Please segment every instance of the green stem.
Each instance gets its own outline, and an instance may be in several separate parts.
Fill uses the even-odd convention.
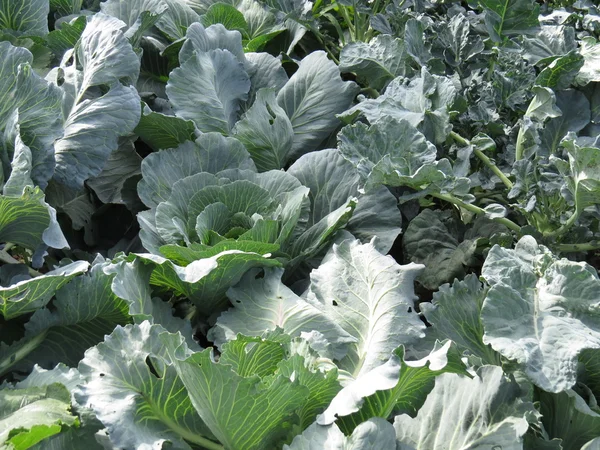
[[[222,450],[226,449],[222,445],[209,440],[199,436],[194,439],[194,442],[200,445],[206,449],[209,450]]]
[[[429,194],[434,197],[451,203],[455,205],[479,215],[485,215],[485,210],[475,205],[464,202],[450,194],[433,193]],[[506,218],[495,218],[491,220],[493,220],[504,225],[508,228],[520,234],[521,227],[517,224]]]
[[[367,94],[373,98],[378,98],[380,94],[379,93],[376,89],[372,88],[362,88],[360,92],[364,94]]]
[[[22,263],[14,258],[4,250],[0,250],[0,262],[8,264],[22,264]],[[42,274],[32,268],[28,267],[29,274],[33,277],[41,276]]]
[[[339,5],[339,7],[341,14],[346,22],[347,25],[350,32],[350,34],[352,41],[356,41],[355,27],[348,13],[347,9],[343,5]]]
[[[600,249],[600,242],[591,243],[569,244],[559,244],[554,246],[555,249],[560,252],[570,253],[571,252],[580,252],[596,250]]]
[[[523,125],[519,128],[519,130],[516,142],[515,155],[515,161],[519,161],[519,160],[523,159],[525,135]]]
[[[544,232],[544,237],[554,237],[559,236],[563,234],[571,228],[577,220],[579,216],[579,214],[576,210],[563,225],[557,229],[551,232],[545,233]]]
[[[513,184],[499,168],[495,164],[491,159],[480,150],[476,148],[473,149],[475,155],[497,176],[498,176],[503,183],[508,189],[512,189]],[[454,140],[461,144],[465,146],[471,145],[471,142],[453,131],[449,134]]]

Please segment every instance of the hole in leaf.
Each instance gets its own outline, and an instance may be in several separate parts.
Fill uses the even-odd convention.
[[[148,367],[150,371],[155,377],[160,379],[162,377],[158,372],[150,356],[151,355],[148,355],[145,360],[145,362]]]
[[[333,300],[332,303],[333,306],[338,306],[338,305],[337,301]]]
[[[412,311],[412,309],[410,306],[407,311],[409,313],[413,312]]]

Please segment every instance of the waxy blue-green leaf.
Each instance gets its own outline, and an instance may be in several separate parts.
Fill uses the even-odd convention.
[[[597,299],[595,293],[600,286],[600,280],[595,269],[583,262],[579,263],[564,259],[556,260],[545,247],[537,244],[532,236],[525,236],[519,241],[514,250],[494,246],[490,251],[482,269],[482,276],[491,287],[484,302],[481,314],[485,332],[484,341],[503,356],[517,362],[534,384],[549,392],[560,392],[570,388],[576,383],[577,358],[583,349],[600,349],[600,329],[597,310]]]
[[[132,139],[128,138],[121,138],[117,149],[111,153],[102,170],[98,175],[88,180],[87,184],[96,194],[103,203],[123,203],[121,192],[126,181],[130,178],[140,174],[142,158],[136,152]]]
[[[216,131],[228,135],[238,118],[238,112],[241,102],[246,100],[250,87],[250,80],[241,62],[228,50],[215,49],[208,52],[197,52],[171,73],[166,90],[176,115],[185,119],[192,120],[200,131],[205,132]]]
[[[396,438],[393,426],[385,420],[380,418],[372,418],[357,426],[350,436],[345,436],[336,424],[325,426],[320,425],[316,422],[305,430],[302,434],[296,436],[290,445],[285,445],[283,450],[371,450],[392,449],[396,448]]]
[[[144,105],[143,112],[139,122],[134,131],[138,136],[154,150],[158,150],[175,148],[187,141],[193,141],[195,138],[195,126],[193,122],[189,120],[185,120],[175,116],[171,116],[150,110],[146,105]]]
[[[401,231],[402,218],[398,208],[396,199],[385,186],[377,188],[367,194],[359,194],[360,178],[358,171],[335,149],[328,149],[309,153],[299,158],[287,171],[299,180],[302,184],[310,189],[311,212],[309,216],[308,227],[322,220],[338,208],[347,203],[349,197],[357,197],[357,204],[351,218],[345,228],[364,243],[369,242],[376,236],[375,247],[382,253],[388,252]]]
[[[448,78],[430,74],[426,68],[422,68],[421,76],[413,79],[401,77],[396,78],[390,82],[382,95],[375,99],[369,99],[365,100],[341,114],[342,118],[351,117],[358,113],[364,116],[372,124],[383,119],[395,119],[399,121],[405,120],[420,131],[430,140],[435,143],[441,143],[446,139],[451,130],[449,115],[450,110],[456,95],[456,89],[452,80]]]
[[[534,34],[538,30],[539,24],[538,18],[540,6],[533,0],[470,0],[470,2],[477,5],[485,11],[484,17],[486,28],[493,41],[498,42],[502,42],[505,38],[510,36]]]
[[[0,195],[0,242],[4,243],[11,242],[32,250],[36,250],[42,244],[55,248],[66,248],[68,244],[56,220],[56,211],[45,202],[43,192],[38,188],[26,187],[20,195],[16,197]]]
[[[136,256],[149,263],[153,263],[155,267],[150,280],[153,285],[172,290],[175,294],[185,297],[195,304],[199,312],[203,314],[209,314],[224,309],[227,302],[225,292],[232,286],[236,284],[247,271],[255,267],[276,267],[281,265],[278,261],[270,258],[271,246],[265,245],[265,252],[250,252],[234,249],[221,251],[221,246],[217,245],[200,253],[197,259],[184,267],[160,256],[148,254],[140,254]],[[243,240],[241,245],[243,249]],[[227,244],[226,240],[223,245]]]
[[[31,35],[44,36],[48,34],[48,16],[50,12],[49,0],[0,0],[0,31],[17,35]]]
[[[172,335],[164,338],[163,343],[175,366],[177,373],[187,389],[191,401],[202,420],[226,450],[276,448],[285,436],[286,432],[295,420],[294,413],[304,402],[309,390],[300,384],[298,380],[292,381],[287,377],[277,374],[262,379],[257,375],[245,377],[241,376],[233,370],[232,366],[215,362],[211,348],[189,356],[184,353],[180,343]]]
[[[252,104],[258,91],[264,88],[273,90],[277,93],[287,83],[289,79],[281,63],[281,60],[267,53],[246,53],[245,55],[248,62],[250,63],[247,69],[251,82],[251,86],[246,104],[244,106],[245,109]]]
[[[193,11],[185,1],[177,0],[109,0],[100,4],[101,11],[106,14],[116,17],[124,22],[130,27],[134,25],[143,12],[148,12],[154,15],[161,14],[156,25],[170,40],[177,40],[185,37],[185,30],[191,25],[200,20],[200,16]]]
[[[413,343],[423,336],[425,327],[414,310],[415,297],[413,282],[422,270],[422,266],[411,264],[400,267],[390,256],[384,256],[375,249],[372,243],[362,244],[358,241],[347,240],[338,245],[335,244],[323,261],[320,267],[311,273],[311,283],[307,300],[334,320],[357,341],[350,345],[348,354],[338,365],[356,378],[382,364],[389,359],[391,352],[400,345]]]
[[[410,70],[409,58],[403,41],[388,35],[378,35],[368,43],[360,42],[352,42],[343,47],[340,54],[340,72],[353,72],[362,80],[371,87],[378,90],[384,88],[387,83],[398,76],[405,76]]]
[[[536,79],[536,84],[543,87],[548,87],[557,90],[561,90],[566,89],[571,86],[577,75],[584,64],[584,59],[577,51],[573,50],[566,55],[557,58],[539,73]]]
[[[355,83],[342,81],[338,67],[328,59],[326,53],[322,51],[316,51],[311,53],[302,60],[298,69],[277,95],[277,101],[286,113],[292,125],[294,132],[294,140],[290,156],[296,158],[303,154],[316,149],[341,123],[334,115],[344,112],[351,104],[359,90]]]
[[[143,202],[150,207],[155,207],[162,201],[168,200],[171,194],[172,186],[178,181],[199,172],[205,172],[215,174],[223,170],[237,168],[242,169],[255,169],[255,165],[245,147],[236,139],[224,137],[217,133],[204,133],[197,138],[195,142],[186,142],[174,149],[162,151],[148,155],[142,162],[142,173],[143,177],[138,186],[138,192]]]
[[[436,147],[426,139],[424,135],[408,122],[404,120],[399,121],[386,117],[369,126],[359,122],[351,126],[344,127],[338,136],[338,148],[342,155],[356,167],[363,180],[363,188],[368,193],[380,185],[399,186],[406,185],[417,189],[425,187],[432,183],[441,183],[452,173],[447,160],[436,162]]]
[[[565,146],[568,152],[572,179],[566,182],[572,191],[575,201],[575,206],[577,214],[581,214],[585,208],[600,203],[600,149],[595,147],[580,147],[574,142],[566,142]]]
[[[292,147],[294,132],[292,125],[284,110],[277,104],[275,90],[263,89],[257,92],[255,102],[236,124],[232,134],[242,142],[252,157],[259,171],[265,171],[275,169],[281,169],[285,167]]]
[[[34,182],[44,188],[54,172],[54,141],[62,135],[61,109],[62,95],[59,89],[46,81],[34,72],[31,66],[33,62],[33,56],[28,50],[18,47],[13,47],[9,42],[0,42],[0,132],[4,131],[4,137],[0,138],[9,154],[13,153],[18,139],[31,150],[31,177]],[[6,159],[3,163],[11,163]],[[4,167],[5,172],[9,167]]]
[[[179,54],[180,63],[182,64],[191,58],[195,52],[200,53],[206,53],[216,49],[227,50],[236,57],[240,63],[245,63],[244,50],[242,44],[242,37],[240,32],[228,29],[221,24],[207,25],[204,26],[200,23],[194,23],[187,29],[186,40],[183,44]]]
[[[55,143],[56,167],[55,180],[74,190],[82,189],[84,180],[99,175],[109,156],[118,146],[118,138],[132,132],[138,123],[141,115],[139,96],[135,88],[123,86],[120,80],[135,82],[139,74],[140,66],[139,59],[122,31],[126,25],[118,19],[99,13],[90,18],[80,39],[74,56],[83,69],[79,73],[74,65],[64,69],[80,80],[70,99],[71,92],[65,96],[65,107],[64,136]],[[86,93],[90,88],[99,85],[106,85],[111,87],[104,95],[87,98]]]
[[[425,209],[409,223],[403,236],[402,242],[406,259],[412,262],[425,265],[425,269],[418,279],[421,284],[428,289],[435,290],[441,285],[457,278],[464,278],[468,267],[480,264],[477,260],[473,260],[477,246],[477,239],[465,239],[461,241],[456,233],[451,232],[451,223],[445,223],[448,219],[444,212],[430,209]]]
[[[336,421],[345,434],[349,434],[364,421],[372,417],[388,419],[394,414],[406,413],[413,415],[419,410],[434,385],[435,378],[442,373],[449,372],[467,374],[455,349],[451,349],[452,342],[448,341],[443,345],[436,345],[429,355],[417,361],[405,361],[404,347],[400,347],[394,351],[388,361],[348,383],[344,387],[331,402],[326,410],[317,419],[318,425],[330,425]]]
[[[596,41],[593,37],[588,36],[583,38],[581,41],[581,45],[580,52],[584,59],[584,63],[576,79],[577,84],[581,85],[585,85],[591,82],[596,82],[600,81],[600,69],[598,69],[598,65],[600,62],[600,42]]]
[[[93,410],[101,422],[107,427],[112,445],[119,448],[161,448],[167,441],[173,448],[189,450],[190,446],[186,441],[201,445],[208,440],[210,433],[194,409],[184,385],[178,376],[161,336],[167,334],[180,345],[184,345],[182,335],[169,333],[162,327],[145,321],[138,325],[118,326],[103,342],[88,350],[79,365],[79,371],[86,381],[74,395],[79,403]],[[127,364],[123,364],[122,356],[127,353]],[[185,346],[185,355],[189,356],[192,352]]]
[[[524,35],[522,45],[525,52],[523,56],[525,59],[533,64],[541,64],[550,61],[558,56],[562,56],[567,54],[573,50],[577,50],[577,43],[575,35],[575,30],[573,27],[561,25],[553,25],[543,24],[535,35],[530,36]]]
[[[398,449],[407,450],[419,448],[425,448],[433,450],[454,449],[489,449],[496,445],[505,450],[521,450],[523,446],[523,436],[529,428],[528,418],[535,410],[532,404],[521,401],[521,389],[515,381],[507,378],[499,366],[484,366],[478,370],[476,376],[472,379],[461,375],[446,373],[441,375],[436,379],[435,386],[417,415],[413,418],[405,414],[396,417],[394,423],[398,440]]]
[[[62,22],[60,26],[56,25],[57,28],[49,33],[46,39],[48,47],[50,48],[57,58],[62,58],[63,54],[68,50],[74,48],[82,33],[86,25],[87,21],[86,16],[80,16],[69,22]]]
[[[62,385],[58,383],[46,386],[17,389],[8,388],[0,389],[0,445],[7,449],[26,449],[48,437],[60,433],[62,428],[77,425],[77,417],[71,414],[71,397],[69,391]]]
[[[314,330],[319,331],[332,347],[331,358],[340,359],[345,356],[347,344],[356,340],[315,306],[307,302],[298,296],[281,282],[282,269],[268,269],[263,278],[256,278],[256,273],[250,272],[242,279],[238,285],[228,290],[227,295],[234,306],[219,316],[215,326],[209,334],[210,338],[216,345],[220,346],[226,341],[234,339],[238,333],[247,336],[259,336],[267,330],[275,330],[278,326],[287,334],[293,337],[299,336],[303,333],[308,333]]]
[[[72,366],[76,366],[88,348],[97,344],[118,325],[124,325],[130,321],[129,304],[111,291],[112,277],[102,273],[108,263],[98,260],[91,268],[88,274],[74,278],[67,275],[66,279],[71,281],[57,290],[52,309],[46,308],[37,309],[25,327],[25,335],[23,339],[6,350],[11,357],[12,370],[29,370],[35,364],[50,369],[60,362]]]
[[[563,392],[552,394],[541,390],[539,395],[541,420],[550,439],[561,439],[561,448],[565,450],[577,450],[587,447],[581,447],[600,434],[600,414],[591,408],[584,398],[574,391],[569,389]]]
[[[0,287],[0,312],[6,320],[28,313],[34,312],[47,304],[55,294],[57,290],[66,284],[73,278],[79,274],[86,271],[89,264],[84,261],[78,261],[56,269],[47,273],[34,278],[24,280],[7,287]]]
[[[453,341],[460,350],[480,358],[484,363],[499,365],[500,361],[499,355],[483,342],[484,330],[480,315],[487,290],[483,288],[475,275],[469,274],[461,281],[457,280],[451,285],[447,284],[440,286],[438,292],[433,293],[433,299],[431,303],[424,302],[420,304],[420,308],[427,321],[432,325],[436,335]]]

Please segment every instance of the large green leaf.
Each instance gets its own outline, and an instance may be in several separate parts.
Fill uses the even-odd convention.
[[[79,365],[79,370],[86,381],[75,395],[78,402],[94,411],[101,422],[107,427],[112,445],[119,448],[161,448],[167,441],[173,448],[190,450],[190,446],[186,441],[201,445],[206,442],[210,433],[200,419],[193,407],[185,387],[176,372],[160,334],[168,334],[163,327],[145,321],[138,325],[118,326],[103,342],[89,349]],[[180,344],[184,341],[181,335],[169,335]],[[186,348],[186,355],[192,353]]]
[[[523,436],[529,428],[527,417],[534,412],[533,404],[524,402],[520,399],[521,393],[519,385],[505,376],[501,368],[496,366],[483,366],[473,379],[455,374],[443,374],[436,378],[435,386],[415,418],[404,414],[395,418],[394,425],[399,443],[397,448],[403,450],[425,448],[433,450],[488,449],[499,446],[504,450],[521,450],[523,446]]]
[[[57,290],[66,284],[73,278],[79,274],[87,270],[89,264],[84,261],[78,261],[58,268],[43,275],[21,281],[13,285],[6,287],[0,287],[0,313],[8,320],[18,316],[36,311],[46,305],[54,295]]]
[[[485,22],[487,30],[490,35],[495,42],[500,42],[510,36],[532,34],[537,31],[539,24],[538,20],[539,10],[539,5],[533,0],[476,0],[476,2],[485,12]]]
[[[284,450],[373,450],[392,449],[396,448],[396,439],[393,427],[390,423],[383,419],[379,418],[372,418],[359,425],[350,436],[345,436],[339,428],[335,424],[328,426],[323,426],[315,423],[308,428],[301,434],[295,437],[292,443],[288,446],[284,446]]]
[[[172,191],[172,187],[176,182],[199,172],[205,172],[215,174],[223,170],[236,168],[243,169],[255,169],[255,165],[244,146],[236,139],[224,137],[217,133],[204,133],[193,143],[187,142],[174,149],[152,153],[142,161],[142,171],[143,179],[139,182],[138,191],[141,199],[148,207],[155,207],[162,201],[168,200]]]
[[[0,389],[0,445],[7,449],[26,449],[44,439],[61,432],[63,426],[72,426],[77,424],[77,418],[70,413],[71,397],[69,391],[62,385],[57,383],[46,386],[34,386],[22,389],[14,389],[8,388]]]
[[[425,327],[414,310],[414,280],[422,270],[422,266],[414,264],[399,266],[391,257],[380,254],[371,243],[362,245],[359,241],[346,240],[339,245],[335,245],[326,257],[320,267],[311,273],[311,283],[307,301],[320,309],[357,340],[349,346],[349,353],[340,363],[340,368],[346,370],[355,378],[370,371],[388,360],[393,350],[400,345],[415,342],[422,336]]]
[[[141,113],[139,96],[135,88],[123,86],[119,81],[123,79],[134,83],[139,74],[140,63],[136,54],[121,30],[126,25],[118,19],[99,13],[90,18],[81,37],[74,56],[83,69],[79,73],[74,65],[65,68],[71,77],[81,78],[73,92],[67,92],[64,107],[67,111],[64,126],[64,136],[55,143],[56,165],[55,179],[72,189],[81,189],[84,181],[100,173],[111,152],[118,148],[118,138],[132,132],[139,121]],[[111,86],[104,95],[87,98],[86,93],[91,87],[100,85]]]
[[[265,171],[273,169],[281,169],[285,167],[288,159],[288,154],[292,147],[294,133],[292,125],[285,112],[276,102],[276,94],[274,90],[263,89],[257,92],[255,102],[236,125],[233,131],[234,136],[242,142],[251,155],[259,171]]]
[[[380,417],[387,420],[393,414],[405,413],[414,415],[424,403],[427,396],[433,387],[435,378],[442,373],[449,372],[466,374],[460,360],[460,356],[455,350],[451,350],[451,342],[448,341],[445,345],[434,348],[429,355],[419,361],[404,361],[404,347],[397,348],[386,363],[360,376],[355,380],[347,384],[335,397],[317,421],[321,425],[328,425],[337,420],[338,426],[348,435],[364,421],[372,417]]]
[[[152,148],[155,150],[174,148],[189,140],[193,142],[195,134],[195,127],[193,121],[187,121],[177,117],[167,115],[152,111],[144,104],[144,109],[139,123],[134,131],[142,139]]]
[[[203,132],[215,131],[226,134],[230,132],[236,122],[240,103],[246,99],[250,88],[250,81],[242,63],[231,53],[227,50],[215,49],[208,52],[197,52],[171,73],[166,90],[177,116],[194,121],[199,130]]]
[[[380,187],[367,194],[360,194],[359,190],[360,182],[360,175],[350,162],[346,161],[336,149],[328,149],[309,153],[299,158],[288,170],[290,174],[297,178],[302,184],[310,189],[311,211],[309,217],[308,225],[313,226],[348,201],[348,198],[356,197],[358,201],[352,217],[345,228],[364,243],[369,242],[376,235],[375,247],[382,253],[388,252],[401,230],[402,217],[398,208],[396,198],[384,187]]]
[[[434,293],[432,303],[421,302],[420,308],[425,317],[438,335],[451,340],[462,350],[480,358],[484,363],[500,365],[499,355],[483,342],[484,331],[480,316],[487,289],[483,288],[475,275],[469,274],[461,281],[455,279],[452,285],[446,284],[439,287],[439,291]]]
[[[577,263],[565,259],[555,260],[545,246],[538,246],[534,238],[526,236],[519,241],[514,250],[494,246],[490,251],[482,270],[482,276],[491,286],[483,305],[481,316],[485,331],[484,341],[505,357],[517,361],[534,384],[550,392],[562,392],[576,383],[577,357],[583,349],[600,348],[600,333],[596,293],[600,286],[597,271],[585,263]]]
[[[4,140],[0,136],[0,147],[3,140],[9,152],[15,149],[15,142],[19,141],[28,148],[31,153],[30,177],[37,184],[44,188],[54,172],[54,141],[62,136],[61,106],[62,96],[60,89],[46,81],[34,72],[31,66],[33,62],[33,56],[28,50],[18,47],[13,47],[9,42],[0,42],[0,130],[5,132]],[[5,172],[9,167],[4,167]]]
[[[199,415],[226,450],[276,448],[294,420],[293,412],[303,404],[309,390],[300,384],[298,380],[292,381],[284,376],[277,374],[262,379],[257,375],[244,377],[235,372],[231,365],[215,362],[211,349],[188,356],[182,353],[182,347],[171,337],[168,342],[164,343],[177,371],[187,390],[194,406]]]
[[[373,188],[383,184],[394,186],[406,185],[417,188],[447,177],[435,164],[437,152],[435,146],[428,141],[422,133],[405,120],[397,121],[391,118],[385,118],[370,126],[360,123],[343,128],[338,137],[338,147],[342,155],[355,166],[363,179],[366,192],[370,192]]]
[[[199,23],[193,23],[187,30],[186,35],[187,39],[180,50],[179,59],[182,64],[193,56],[194,52],[201,53],[206,53],[216,49],[226,50],[236,57],[240,63],[245,63],[245,58],[241,34],[237,31],[230,31],[221,24],[216,24],[205,27]]]
[[[281,277],[284,272],[280,269],[269,269],[263,278],[257,278],[255,273],[249,272],[236,287],[231,288],[227,293],[234,307],[221,314],[209,336],[219,346],[225,342],[234,338],[238,333],[248,336],[260,336],[267,330],[275,330],[278,326],[287,334],[293,337],[316,330],[332,345],[332,357],[339,359],[345,355],[346,351],[345,347],[347,343],[354,342],[355,338],[351,336],[325,314],[314,306],[299,297],[281,282]]]
[[[456,89],[450,79],[430,74],[427,69],[423,67],[420,77],[411,79],[402,77],[395,78],[387,87],[384,94],[375,99],[368,99],[343,113],[343,117],[351,117],[357,113],[364,115],[371,124],[387,117],[407,121],[422,132],[429,140],[435,143],[440,143],[444,141],[450,132],[449,113],[456,94]]]
[[[156,255],[146,254],[136,255],[144,261],[154,264],[155,268],[150,281],[153,285],[173,290],[177,294],[185,297],[192,301],[202,314],[210,314],[220,310],[226,305],[225,293],[229,287],[234,286],[249,269],[256,267],[276,267],[281,265],[277,260],[269,258],[272,247],[267,244],[263,245],[264,251],[260,252],[238,250],[234,244],[233,249],[227,249],[228,242],[224,241],[208,250],[197,252],[195,260],[184,267],[176,264],[170,260]],[[243,241],[239,247],[243,249]]]
[[[571,188],[574,195],[577,214],[581,214],[585,208],[600,203],[600,149],[593,147],[580,147],[575,143],[566,143],[565,146],[568,150],[572,181],[567,183]]]
[[[99,260],[92,267],[87,275],[77,277],[56,291],[56,297],[51,308],[43,308],[36,311],[26,325],[25,337],[7,349],[3,366],[7,367],[6,361],[10,358],[12,370],[27,371],[35,364],[50,369],[60,362],[72,366],[76,366],[88,348],[97,344],[118,325],[124,325],[130,321],[129,304],[111,291],[113,277],[102,273],[107,264]]]
[[[18,35],[38,35],[43,36],[48,34],[48,17],[50,9],[48,0],[0,0],[0,31],[11,33]]]
[[[405,256],[409,261],[425,265],[425,271],[419,276],[418,281],[428,289],[434,290],[444,283],[450,282],[456,278],[463,278],[466,273],[466,268],[472,265],[478,265],[479,261],[473,261],[473,257],[477,247],[476,239],[466,239],[460,242],[458,234],[452,232],[451,222],[443,211],[425,209],[414,218],[407,227],[402,240]]]
[[[550,438],[561,439],[561,448],[565,450],[580,450],[585,443],[600,435],[600,414],[592,409],[582,397],[572,390],[567,390],[560,393],[551,394],[543,391],[539,392],[540,411],[542,415],[541,421]]]
[[[322,51],[316,51],[311,53],[302,60],[297,71],[280,91],[277,96],[277,101],[289,118],[294,131],[294,139],[290,156],[296,158],[303,154],[316,149],[340,124],[335,115],[344,112],[351,104],[358,91],[358,87],[354,83],[342,81],[338,67],[328,59],[326,53]]]
[[[390,81],[399,76],[405,76],[410,69],[409,61],[410,57],[406,51],[403,41],[388,35],[378,35],[368,43],[358,42],[352,42],[342,48],[340,56],[340,72],[352,72],[374,89],[382,89]]]

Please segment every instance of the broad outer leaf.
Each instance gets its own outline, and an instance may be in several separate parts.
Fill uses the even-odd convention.
[[[250,81],[242,63],[228,50],[215,49],[208,52],[197,52],[171,73],[166,90],[170,101],[177,116],[194,121],[198,129],[203,132],[216,131],[228,135],[236,122],[240,103],[246,100],[250,87]]]
[[[233,131],[233,135],[242,142],[252,157],[259,171],[264,171],[284,168],[288,160],[288,155],[292,147],[294,132],[292,125],[285,112],[276,102],[276,94],[274,90],[263,89],[257,92],[255,102],[236,125]]]
[[[172,290],[178,295],[184,296],[194,303],[200,312],[208,315],[223,309],[227,302],[225,295],[227,289],[236,284],[247,271],[255,267],[275,267],[280,266],[279,261],[270,258],[270,252],[248,252],[236,249],[220,251],[220,247],[216,246],[197,259],[184,267],[178,265],[169,260],[156,255],[148,254],[137,254],[142,260],[154,264],[155,268],[150,280],[151,284]],[[266,244],[270,251],[271,246]]]
[[[180,63],[183,63],[193,56],[194,52],[201,53],[205,53],[216,49],[227,50],[236,57],[239,62],[244,63],[246,61],[242,44],[242,37],[239,31],[230,31],[220,23],[205,27],[199,23],[193,23],[187,30],[186,35],[187,39],[184,43],[180,51],[179,58]]]
[[[86,271],[89,265],[86,261],[77,261],[65,266],[60,267],[43,275],[30,279],[22,281],[7,287],[0,287],[0,312],[6,320],[28,313],[34,312],[47,304],[51,299],[56,291],[67,283],[73,278],[79,274]]]
[[[150,154],[142,161],[142,173],[143,177],[138,186],[138,192],[143,202],[149,207],[155,207],[160,203],[168,200],[172,191],[172,187],[176,182],[199,172],[206,172],[214,174],[227,169],[255,169],[255,165],[244,146],[236,139],[224,137],[218,133],[203,133],[194,143],[186,142],[176,148]]]
[[[505,37],[526,34],[532,34],[537,31],[539,24],[538,20],[539,10],[539,5],[533,0],[477,0],[478,5],[483,8],[485,12],[485,22],[487,30],[490,35],[495,42],[501,42]]]
[[[327,314],[351,335],[357,339],[356,343],[351,345],[348,356],[340,362],[340,368],[348,371],[355,377],[368,372],[388,360],[392,351],[400,345],[415,342],[424,335],[423,331],[425,327],[414,310],[414,280],[422,270],[422,266],[413,263],[400,267],[391,257],[380,254],[374,247],[372,243],[362,244],[358,241],[347,240],[338,245],[334,245],[319,268],[311,272],[311,284],[307,300]]]
[[[34,72],[31,66],[33,62],[33,55],[24,48],[14,47],[9,42],[0,42],[0,131],[4,131],[5,145],[9,151],[15,146],[15,141],[20,140],[22,144],[28,147],[31,153],[30,178],[42,188],[46,187],[48,180],[53,176],[55,163],[54,154],[54,141],[63,135],[61,111],[62,94],[59,88],[49,83]]]
[[[567,147],[572,176],[576,210],[579,214],[587,207],[600,203],[600,149],[593,147],[580,147],[574,143],[569,143],[564,145]]]
[[[451,340],[462,350],[466,351],[470,354],[481,358],[484,363],[500,365],[499,355],[483,342],[484,331],[480,316],[486,292],[474,274],[469,274],[461,281],[455,279],[453,285],[445,284],[439,287],[439,291],[434,293],[432,303],[422,302],[419,308],[438,335]]]
[[[52,368],[59,362],[76,367],[87,349],[97,344],[118,325],[124,325],[130,321],[129,305],[111,291],[112,276],[104,274],[103,270],[107,263],[98,258],[87,274],[76,277],[57,291],[51,308],[42,308],[36,311],[25,326],[25,338],[9,348],[7,353],[14,354],[16,366],[11,370],[28,371],[36,364],[46,368]]]
[[[289,446],[285,445],[283,450],[384,450],[396,448],[396,439],[393,427],[390,423],[383,419],[379,418],[372,418],[356,427],[351,436],[345,436],[335,423],[328,426],[322,426],[315,422],[301,434],[295,437]]]
[[[435,164],[437,152],[435,146],[426,139],[424,135],[408,122],[404,120],[398,121],[392,118],[384,118],[369,127],[361,122],[343,128],[338,137],[338,148],[341,154],[356,167],[363,180],[364,190],[368,192],[383,184],[394,186],[406,185],[417,188],[445,177],[443,173],[436,168]]]
[[[20,389],[12,389],[8,388],[0,389],[0,445],[7,449],[18,448],[28,448],[32,445],[50,436],[60,433],[63,426],[72,426],[76,424],[77,418],[71,414],[71,397],[69,392],[62,384],[56,383],[46,386],[37,386]]]
[[[346,385],[336,396],[322,415],[318,416],[317,423],[321,425],[328,425],[344,418],[342,429],[349,432],[366,419],[374,416],[388,419],[391,414],[399,409],[403,412],[416,412],[433,386],[433,381],[438,374],[452,369],[449,363],[449,350],[452,342],[448,341],[445,345],[434,349],[431,354],[418,361],[404,361],[404,347],[396,349],[387,362],[368,372],[362,374],[355,380]]]
[[[359,194],[360,178],[359,173],[350,162],[346,161],[336,149],[328,149],[308,153],[301,157],[286,171],[297,178],[302,184],[310,189],[311,211],[309,217],[308,226],[314,225],[347,202],[349,197],[357,197],[358,201],[352,217],[345,228],[364,243],[371,241],[376,235],[375,247],[382,253],[388,252],[401,231],[402,218],[394,196],[386,187],[380,187],[367,194]]]
[[[282,436],[293,420],[293,412],[302,405],[309,391],[296,380],[292,382],[286,377],[276,374],[262,380],[256,375],[245,377],[239,375],[228,365],[215,362],[211,348],[189,356],[184,353],[180,343],[171,336],[163,342],[198,414],[226,450],[258,450],[268,448],[277,448]]]
[[[48,16],[50,12],[49,4],[49,0],[0,0],[0,31],[4,31],[13,32],[18,35],[32,35],[45,36],[48,32]]]
[[[169,335],[161,326],[144,321],[139,325],[118,326],[103,342],[89,349],[79,365],[79,370],[86,381],[75,395],[79,403],[94,410],[98,418],[108,429],[112,445],[119,448],[162,448],[162,443],[171,442],[172,448],[190,450],[190,446],[183,439],[202,444],[202,437],[210,434],[196,413],[184,386],[177,375],[171,359],[167,353],[161,334],[167,334],[181,345],[183,338],[178,334]],[[186,355],[192,353],[186,348]]]
[[[543,391],[539,391],[540,411],[542,415],[541,421],[550,438],[561,439],[562,450],[579,450],[587,442],[600,435],[600,414],[596,411],[592,410],[585,400],[571,389],[562,392],[553,394]]]
[[[412,78],[398,77],[391,81],[382,95],[375,99],[367,99],[342,114],[343,118],[351,118],[357,113],[364,115],[371,124],[386,118],[406,121],[423,133],[429,140],[437,144],[445,141],[451,130],[449,114],[456,95],[456,89],[451,79],[432,74],[423,66],[420,77]]]
[[[153,149],[156,150],[174,148],[189,140],[194,141],[195,127],[192,121],[185,120],[175,116],[170,116],[160,113],[151,111],[147,106],[144,106],[143,113],[137,126],[134,131],[137,135]]]
[[[533,413],[534,409],[532,403],[523,403],[520,398],[521,390],[517,383],[506,378],[501,368],[496,366],[484,366],[478,370],[476,377],[472,379],[456,374],[442,374],[436,380],[435,386],[415,418],[406,415],[396,416],[394,423],[399,444],[397,448],[401,450],[426,449],[430,450],[461,449],[486,450],[498,446],[504,450],[519,450],[523,448],[522,439],[529,427],[527,416]]]
[[[234,306],[220,315],[214,328],[209,334],[209,338],[219,346],[225,342],[234,339],[237,334],[242,334],[248,336],[260,336],[267,330],[275,330],[278,326],[287,334],[293,337],[316,330],[333,346],[334,352],[330,357],[340,359],[345,356],[347,343],[356,341],[329,317],[316,307],[299,297],[281,282],[282,269],[267,269],[264,278],[256,278],[256,273],[250,272],[236,286],[231,288],[227,293]]]
[[[360,42],[351,42],[343,47],[340,54],[340,72],[352,72],[362,79],[371,87],[378,90],[384,88],[387,83],[398,76],[405,76],[409,67],[409,61],[410,57],[406,52],[403,41],[388,35],[378,35],[368,43]]]
[[[600,348],[600,319],[597,312],[597,294],[600,284],[596,270],[585,263],[573,262],[565,259],[555,260],[546,248],[538,245],[532,236],[524,236],[513,250],[505,249],[496,245],[490,251],[482,270],[482,276],[491,286],[483,306],[481,316],[485,331],[484,341],[505,357],[517,361],[534,384],[549,392],[561,392],[576,384],[577,358],[583,349]]]
[[[425,209],[412,220],[404,233],[402,241],[405,252],[405,256],[409,261],[425,265],[425,269],[417,280],[428,289],[435,290],[442,284],[449,282],[456,278],[463,278],[466,272],[465,268],[470,265],[477,246],[476,240],[466,239],[459,243],[458,236],[453,235],[443,220],[445,212],[429,209]]]
[[[302,60],[297,71],[280,91],[277,95],[277,101],[289,118],[294,131],[294,139],[290,157],[296,158],[307,152],[314,150],[339,126],[340,122],[335,116],[345,111],[351,104],[359,90],[355,83],[342,81],[338,67],[330,60],[322,50],[311,53]]]

